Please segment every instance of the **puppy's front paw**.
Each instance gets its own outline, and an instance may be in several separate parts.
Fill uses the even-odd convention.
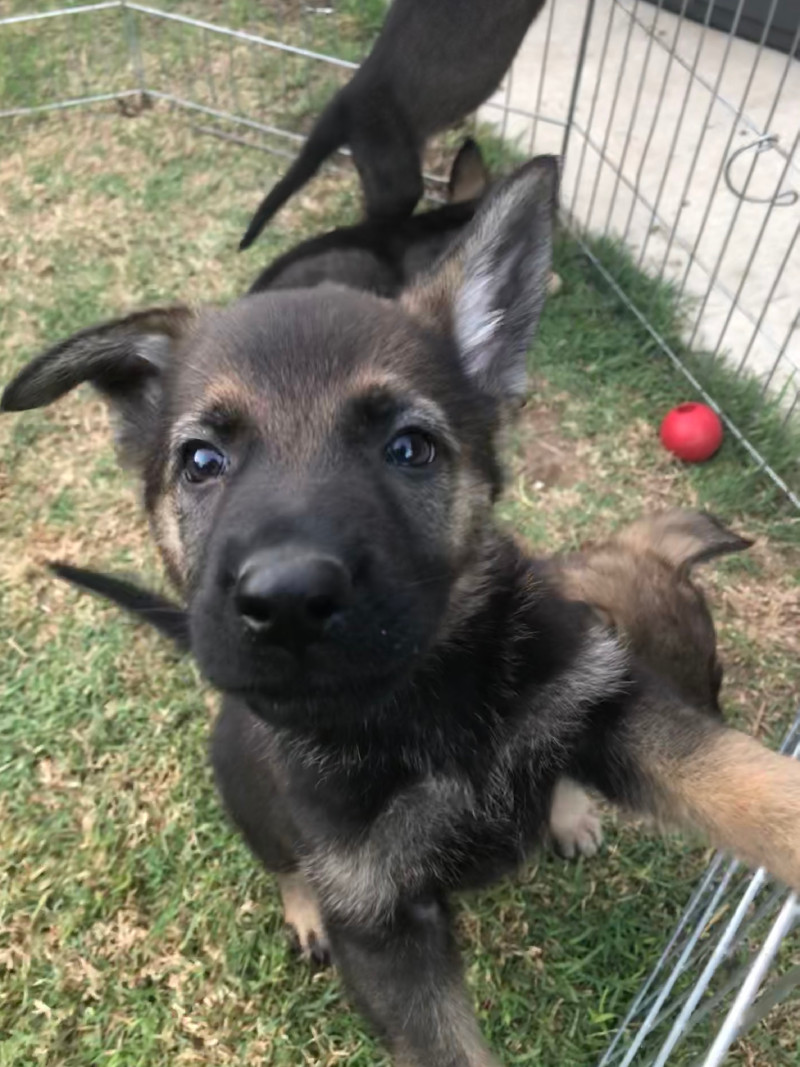
[[[603,842],[602,825],[591,799],[578,784],[567,778],[561,778],[555,787],[550,818],[550,831],[557,851],[564,858],[571,859],[580,856],[590,857],[596,854]]]
[[[561,277],[556,272],[551,272],[548,279],[547,286],[547,294],[552,297],[556,295],[561,291],[563,284]]]
[[[325,967],[331,965],[330,948],[316,896],[303,875],[296,871],[295,873],[277,876],[283,901],[284,921],[290,929],[292,943],[299,955],[315,967]]]

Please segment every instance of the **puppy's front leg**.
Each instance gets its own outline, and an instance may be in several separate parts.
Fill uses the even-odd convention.
[[[336,964],[359,1007],[388,1044],[397,1067],[499,1067],[483,1042],[462,981],[460,962],[445,905],[431,898],[400,903],[391,917],[368,926],[348,925],[326,916],[326,923]]]
[[[620,704],[597,713],[593,731],[578,761],[581,774],[611,799],[670,823],[702,830],[716,846],[727,850],[753,866],[763,866],[794,889],[800,891],[800,762],[765,748],[753,739],[667,697],[646,682]]]

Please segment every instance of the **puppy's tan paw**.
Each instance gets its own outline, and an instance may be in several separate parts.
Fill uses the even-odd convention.
[[[298,872],[277,876],[283,902],[284,920],[290,929],[293,943],[298,953],[315,967],[327,967],[330,963],[330,948],[316,896],[303,875]]]
[[[578,784],[567,778],[561,778],[557,784],[554,793],[550,818],[550,830],[556,849],[563,858],[571,859],[580,856],[591,857],[597,853],[603,841],[602,824],[591,799]]]
[[[551,272],[547,284],[547,294],[552,297],[558,294],[561,290],[563,286],[563,282],[559,275],[554,272]]]

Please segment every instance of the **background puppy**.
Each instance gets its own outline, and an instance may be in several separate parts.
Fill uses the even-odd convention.
[[[473,216],[479,200],[488,187],[490,181],[479,147],[469,138],[460,149],[452,165],[448,189],[448,205],[408,217],[368,220],[354,226],[341,228],[306,240],[279,257],[262,272],[249,291],[254,293],[272,289],[307,288],[331,281],[389,297],[395,296],[417,275],[428,269]]]
[[[712,841],[800,888],[800,766],[691,706],[629,653],[587,607],[560,596],[547,572],[498,527],[492,508],[501,486],[497,444],[503,423],[525,392],[527,352],[543,305],[549,271],[557,177],[556,160],[544,156],[497,186],[441,262],[394,302],[336,285],[251,295],[223,310],[155,308],[93,327],[55,345],[24,368],[2,395],[6,411],[45,405],[87,380],[108,398],[121,421],[123,455],[142,475],[147,511],[165,562],[186,595],[192,655],[224,699],[213,740],[213,765],[226,807],[256,855],[277,875],[287,910],[309,953],[329,943],[346,985],[402,1065],[486,1067],[495,1062],[482,1039],[465,990],[449,916],[448,895],[513,870],[546,833],[556,782],[565,775],[626,808],[707,833]]]
[[[714,624],[703,592],[692,580],[692,568],[726,554],[746,550],[752,542],[734,533],[713,516],[695,511],[675,509],[628,524],[605,543],[572,554],[552,557],[548,562],[549,573],[562,596],[588,604],[602,622],[619,634],[639,662],[670,685],[688,704],[714,715],[720,715],[719,696],[723,673],[717,654]],[[601,823],[586,792],[574,782],[563,778],[555,790],[550,829],[559,851],[566,857],[594,854],[602,840]]]
[[[409,216],[423,193],[421,153],[428,136],[468,116],[495,90],[511,63],[530,24],[544,5],[544,0],[435,0],[393,0],[375,46],[348,83],[336,94],[320,116],[292,166],[261,203],[241,240],[240,249],[249,247],[275,212],[310,178],[333,152],[346,144],[350,147],[363,187],[367,216],[372,219]]]

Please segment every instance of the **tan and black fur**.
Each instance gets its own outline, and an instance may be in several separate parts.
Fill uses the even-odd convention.
[[[559,593],[568,600],[586,603],[602,623],[617,633],[637,660],[668,684],[688,705],[717,716],[721,715],[719,699],[723,670],[717,654],[715,626],[703,592],[692,579],[692,568],[723,555],[744,550],[752,544],[709,514],[686,509],[673,509],[631,522],[605,542],[573,553],[554,556],[541,562]],[[183,608],[116,576],[55,564],[56,573],[75,584],[111,600],[161,631],[182,649],[188,650],[188,620]],[[566,858],[594,855],[602,841],[602,824],[591,799],[578,783],[563,777],[555,787],[550,815],[550,834],[559,852]]]
[[[742,551],[753,543],[731,531],[713,516],[692,510],[674,509],[631,522],[606,542],[548,560],[549,574],[563,597],[588,604],[603,623],[619,635],[635,658],[665,682],[690,706],[720,716],[719,696],[723,673],[718,657],[714,624],[704,594],[692,579],[693,567],[726,554]],[[551,832],[559,850],[568,857],[594,854],[602,839],[601,824],[590,799],[577,783],[564,778],[557,787],[551,813]]]
[[[224,695],[211,749],[219,787],[230,814],[262,862],[279,877],[287,908],[310,948],[329,944],[343,979],[400,1064],[422,1067],[484,1067],[495,1062],[482,1040],[464,989],[449,919],[448,895],[511,871],[546,834],[556,783],[565,776],[623,806],[696,829],[800,889],[800,767],[693,707],[629,651],[586,605],[563,598],[547,566],[531,559],[495,524],[492,507],[501,487],[497,442],[500,427],[525,390],[527,351],[543,304],[549,271],[557,172],[555,161],[543,156],[497,186],[441,263],[394,302],[338,286],[251,295],[223,310],[156,309],[93,327],[38,356],[5,390],[4,410],[40,407],[87,380],[106,396],[120,418],[122,456],[140,470],[155,537],[186,599],[191,651],[203,673]]]

